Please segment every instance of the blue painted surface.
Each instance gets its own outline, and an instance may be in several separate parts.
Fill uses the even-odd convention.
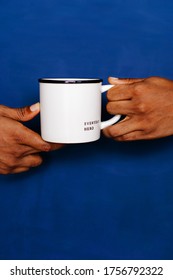
[[[0,175],[0,259],[173,259],[173,137],[153,141],[128,143],[118,143],[103,137],[98,142],[79,145],[70,145],[61,150],[44,155],[44,164],[40,167],[23,174],[4,176]],[[38,101],[38,87],[37,78],[42,77],[101,77],[106,84],[108,76],[127,77],[143,77],[156,75],[173,78],[173,5],[173,1],[123,0],[78,0],[40,1],[2,0],[0,12],[0,84],[1,92],[0,103],[9,106],[16,107],[28,105]],[[39,132],[39,117],[27,126]],[[108,117],[104,109],[103,118]],[[104,96],[103,108],[106,101]]]

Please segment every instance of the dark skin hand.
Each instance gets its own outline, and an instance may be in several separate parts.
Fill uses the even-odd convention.
[[[15,109],[0,105],[0,174],[7,174],[18,173],[26,171],[33,167],[39,166],[42,162],[42,159],[39,153],[42,152],[48,152],[54,150],[59,149],[63,146],[60,144],[54,144],[45,142],[40,136],[40,135],[26,127],[22,123],[30,120],[34,118],[39,112],[39,103],[38,103],[29,107],[29,106],[22,108],[17,108]]]
[[[107,92],[108,103],[107,104],[107,111],[111,114],[119,114],[127,116],[123,120],[116,124],[105,129],[103,132],[106,136],[118,141],[123,141],[146,140],[160,138],[173,135],[173,81],[159,77],[151,77],[143,79],[123,79],[109,78],[109,83],[115,86]]]

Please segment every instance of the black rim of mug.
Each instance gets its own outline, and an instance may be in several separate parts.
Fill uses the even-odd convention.
[[[42,78],[38,79],[39,83],[45,83],[62,84],[75,84],[92,83],[99,83],[103,82],[103,80],[98,78],[92,79],[94,78],[89,79],[91,78],[79,78],[75,79],[71,78],[67,79],[61,78],[63,79],[59,78]]]

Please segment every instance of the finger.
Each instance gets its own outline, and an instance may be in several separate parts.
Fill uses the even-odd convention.
[[[54,151],[60,149],[66,145],[59,143],[50,143],[49,141],[49,145],[52,147],[50,147],[50,151]]]
[[[130,101],[111,101],[113,102],[108,102],[106,106],[106,108],[108,112],[108,113],[116,115],[117,114],[125,115],[129,115],[134,113],[134,106],[132,102]]]
[[[120,85],[115,86],[108,90],[107,93],[107,98],[109,101],[113,101],[130,100],[133,96],[133,94],[134,88],[129,85],[124,84],[120,84]]]
[[[134,89],[134,84],[144,81],[144,79],[123,79],[113,78],[109,78],[109,83],[114,84],[112,85],[116,85],[110,89],[107,93],[107,99],[110,101],[114,101],[127,100],[132,98],[133,97],[135,88]]]
[[[8,168],[10,167],[2,168],[1,166],[0,170],[0,174],[6,175],[11,174],[19,173],[28,171],[30,169],[27,167],[22,167]]]
[[[42,162],[43,161],[40,155],[36,154],[38,155],[32,155],[26,156],[22,158],[18,159],[20,158],[14,160],[12,157],[11,161],[7,161],[9,162],[2,164],[4,165],[0,167],[1,174],[9,174],[23,172],[29,170],[29,169],[40,165]]]
[[[122,85],[127,84],[127,85],[143,81],[145,79],[143,78],[119,78],[109,77],[108,80],[109,83],[113,85]]]
[[[104,129],[103,132],[106,137],[115,139],[116,138],[132,132],[137,131],[139,130],[138,125],[137,126],[136,122],[132,122],[131,118],[127,117],[125,119],[116,124],[112,126],[110,126]]]
[[[25,156],[34,154],[38,153],[37,154],[41,151],[37,149],[34,149],[26,145],[20,145],[20,149],[18,153],[19,154]],[[49,151],[54,151],[60,149],[64,147],[64,144],[52,143],[48,143],[50,146]]]
[[[142,140],[146,140],[148,139],[146,135],[144,135],[143,131],[134,131],[129,133],[128,133],[114,138],[115,141],[121,141],[126,142],[131,141]]]
[[[18,152],[19,158],[21,156],[25,156],[34,154],[38,154],[40,151],[40,150],[32,148],[26,145],[20,145],[20,147]]]
[[[7,174],[11,174],[9,173],[14,174],[21,173],[25,172],[29,170],[29,168],[25,167],[21,167],[13,169],[13,170]]]
[[[42,139],[40,135],[26,127],[21,124],[16,132],[15,139],[18,143],[29,147],[35,150],[42,151],[50,151],[51,149],[51,145],[47,142],[46,142]]]
[[[23,157],[18,163],[18,167],[27,168],[37,167],[38,166],[42,164],[43,160],[41,156],[37,154],[38,155],[31,155]]]
[[[19,121],[28,121],[32,119],[38,114],[40,110],[39,103],[35,103],[37,104],[33,104],[33,105],[20,108],[12,108],[4,106],[0,106],[0,111],[2,116],[6,117]]]

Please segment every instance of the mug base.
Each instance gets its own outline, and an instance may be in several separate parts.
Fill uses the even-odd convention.
[[[94,139],[86,140],[87,139],[81,140],[70,140],[54,139],[50,139],[43,137],[42,138],[43,140],[47,142],[59,144],[80,144],[84,143],[83,144],[87,143],[94,142],[100,139],[100,137]]]

